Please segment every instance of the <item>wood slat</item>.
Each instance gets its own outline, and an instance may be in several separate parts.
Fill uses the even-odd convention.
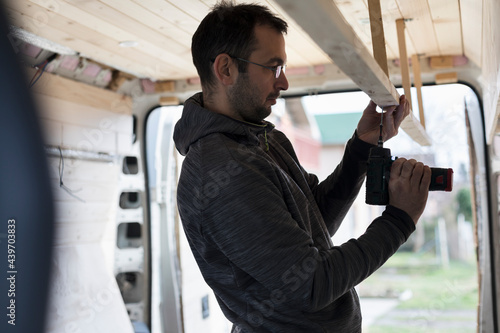
[[[386,75],[346,21],[334,3],[329,0],[298,1],[277,0],[276,2],[298,23],[323,50],[345,74],[349,76],[378,106],[398,105],[399,101],[399,95],[394,86]],[[423,145],[430,145],[430,140],[420,124],[411,117],[407,117],[401,127],[416,141]]]
[[[411,81],[410,77],[408,56],[406,46],[405,27],[405,23],[404,19],[397,19],[396,22],[397,31],[398,35],[398,39],[400,59],[401,77],[402,83],[406,97],[410,104],[412,106],[411,97]]]
[[[380,0],[368,0],[371,32],[373,48],[373,54],[375,59],[382,69],[387,76],[389,76],[388,66],[387,59],[387,55],[385,43],[384,29],[382,15],[381,11]]]
[[[414,81],[414,85],[416,89],[419,112],[419,117],[421,125],[422,123],[423,128],[425,128],[425,118],[423,106],[422,89],[421,69],[420,65],[420,61],[418,55],[415,54],[411,57],[412,61],[412,65]]]

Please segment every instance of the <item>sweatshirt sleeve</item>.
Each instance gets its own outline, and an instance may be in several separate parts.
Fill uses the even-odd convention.
[[[347,143],[343,157],[341,161],[332,174],[319,184],[315,176],[309,176],[309,184],[328,229],[329,233],[333,236],[341,224],[357,196],[364,181],[366,173],[369,150],[374,146],[359,139],[355,132],[352,137]]]
[[[317,246],[310,234],[292,217],[282,192],[290,190],[265,160],[248,157],[244,160],[223,162],[218,169],[206,170],[205,166],[224,159],[219,156],[210,155],[211,161],[192,169],[188,168],[182,178],[201,191],[190,191],[188,185],[178,195],[179,209],[188,234],[200,234],[203,240],[196,243],[196,251],[201,252],[205,261],[214,267],[230,265],[234,271],[244,271],[261,287],[255,289],[268,295],[260,295],[262,299],[275,295],[301,311],[314,312],[327,306],[372,273],[390,257],[408,237],[414,229],[413,223],[407,214],[393,207],[387,207],[386,211],[370,225],[365,234],[342,245],[327,249]],[[230,277],[218,275],[218,280]],[[196,199],[197,206],[191,203]]]

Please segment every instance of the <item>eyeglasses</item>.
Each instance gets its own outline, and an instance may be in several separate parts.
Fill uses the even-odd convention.
[[[278,79],[283,71],[284,74],[286,70],[286,65],[268,66],[267,66],[260,64],[244,59],[237,57],[230,56],[233,58],[237,60],[238,60],[252,64],[268,69],[274,72],[275,74],[275,78]]]

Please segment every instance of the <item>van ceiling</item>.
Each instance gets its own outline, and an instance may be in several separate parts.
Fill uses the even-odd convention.
[[[61,46],[71,49],[78,55],[141,78],[149,78],[153,80],[174,80],[195,78],[197,74],[191,60],[190,48],[191,38],[200,21],[217,1],[212,0],[43,0],[6,0],[5,5],[12,25]],[[452,55],[464,55],[475,64],[481,68],[482,32],[482,5],[472,0],[380,0],[385,32],[387,56],[389,60],[399,59],[399,53],[395,20],[402,18],[406,19],[406,38],[408,55],[417,54],[421,56]],[[330,59],[288,15],[272,0],[259,0],[254,2],[264,4],[287,20],[290,26],[287,41],[288,67],[292,69],[332,63]],[[369,51],[372,52],[371,38],[367,0],[333,0]]]

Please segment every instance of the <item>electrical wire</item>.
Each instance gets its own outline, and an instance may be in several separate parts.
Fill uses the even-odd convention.
[[[60,184],[58,185],[70,195],[76,199],[84,203],[87,202],[73,193],[76,192],[72,190],[65,186],[63,182],[64,166],[64,160],[61,148],[59,147],[58,147],[60,155],[59,172],[59,178]],[[80,191],[81,189],[77,190]]]
[[[44,62],[34,67],[38,68],[37,72],[35,73],[30,82],[30,88],[39,80],[45,71],[46,68],[49,62],[50,61],[46,60]],[[38,74],[38,78],[37,76]],[[35,78],[36,76],[36,80]]]

